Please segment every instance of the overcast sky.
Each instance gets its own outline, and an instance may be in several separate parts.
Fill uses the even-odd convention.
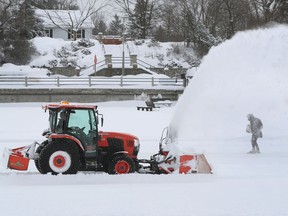
[[[104,17],[107,22],[108,22],[112,19],[115,14],[117,14],[120,16],[121,16],[121,12],[119,7],[115,2],[115,0],[96,0],[97,2],[97,8],[99,8],[103,7],[100,12]],[[95,0],[78,0],[78,4],[80,8],[84,8],[87,7],[89,1],[93,2]]]

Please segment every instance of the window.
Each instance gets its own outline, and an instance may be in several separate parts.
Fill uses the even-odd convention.
[[[83,29],[81,29],[77,31],[76,34],[76,38],[85,38],[85,30]],[[69,29],[68,32],[68,39],[71,39],[72,37],[72,30]]]
[[[49,37],[53,38],[53,29],[45,29],[46,36]]]
[[[80,33],[83,31],[79,30],[77,32],[77,38],[82,38],[82,34]]]

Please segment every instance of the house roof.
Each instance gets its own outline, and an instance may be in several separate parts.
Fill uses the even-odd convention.
[[[36,9],[35,12],[36,16],[38,16],[43,22],[44,27],[47,28],[57,28],[57,26],[53,23],[55,23],[62,28],[72,28],[76,29],[85,28],[85,29],[90,28],[88,29],[94,28],[94,26],[91,17],[87,17],[86,13],[79,10],[46,10]]]

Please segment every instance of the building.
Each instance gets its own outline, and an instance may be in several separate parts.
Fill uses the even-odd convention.
[[[65,40],[82,39],[92,39],[92,30],[94,27],[91,17],[85,17],[86,14],[78,10],[44,10],[37,9],[34,14],[39,18],[43,25],[47,36],[53,38],[61,38]]]

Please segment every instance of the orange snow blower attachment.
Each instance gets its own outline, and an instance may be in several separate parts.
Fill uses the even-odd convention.
[[[212,170],[209,164],[204,155],[205,154],[196,154],[192,155],[181,155],[180,158],[180,163],[179,172],[180,174],[199,173],[208,173],[206,174],[212,173]]]
[[[37,143],[38,142],[34,142],[32,145],[26,146],[21,147],[12,149],[4,149],[3,157],[4,159],[4,163],[6,164],[7,168],[21,171],[25,171],[28,169],[29,161],[30,159],[34,159],[35,157],[35,147]]]
[[[169,128],[167,127],[163,130],[159,145],[159,152],[151,156],[150,159],[151,160],[143,159],[138,160],[139,164],[139,171],[137,171],[141,173],[162,174],[166,174],[177,173],[184,174],[201,173],[212,174],[212,169],[205,157],[204,154],[192,153],[180,153],[180,149],[178,149],[175,142],[171,142],[169,135]]]

